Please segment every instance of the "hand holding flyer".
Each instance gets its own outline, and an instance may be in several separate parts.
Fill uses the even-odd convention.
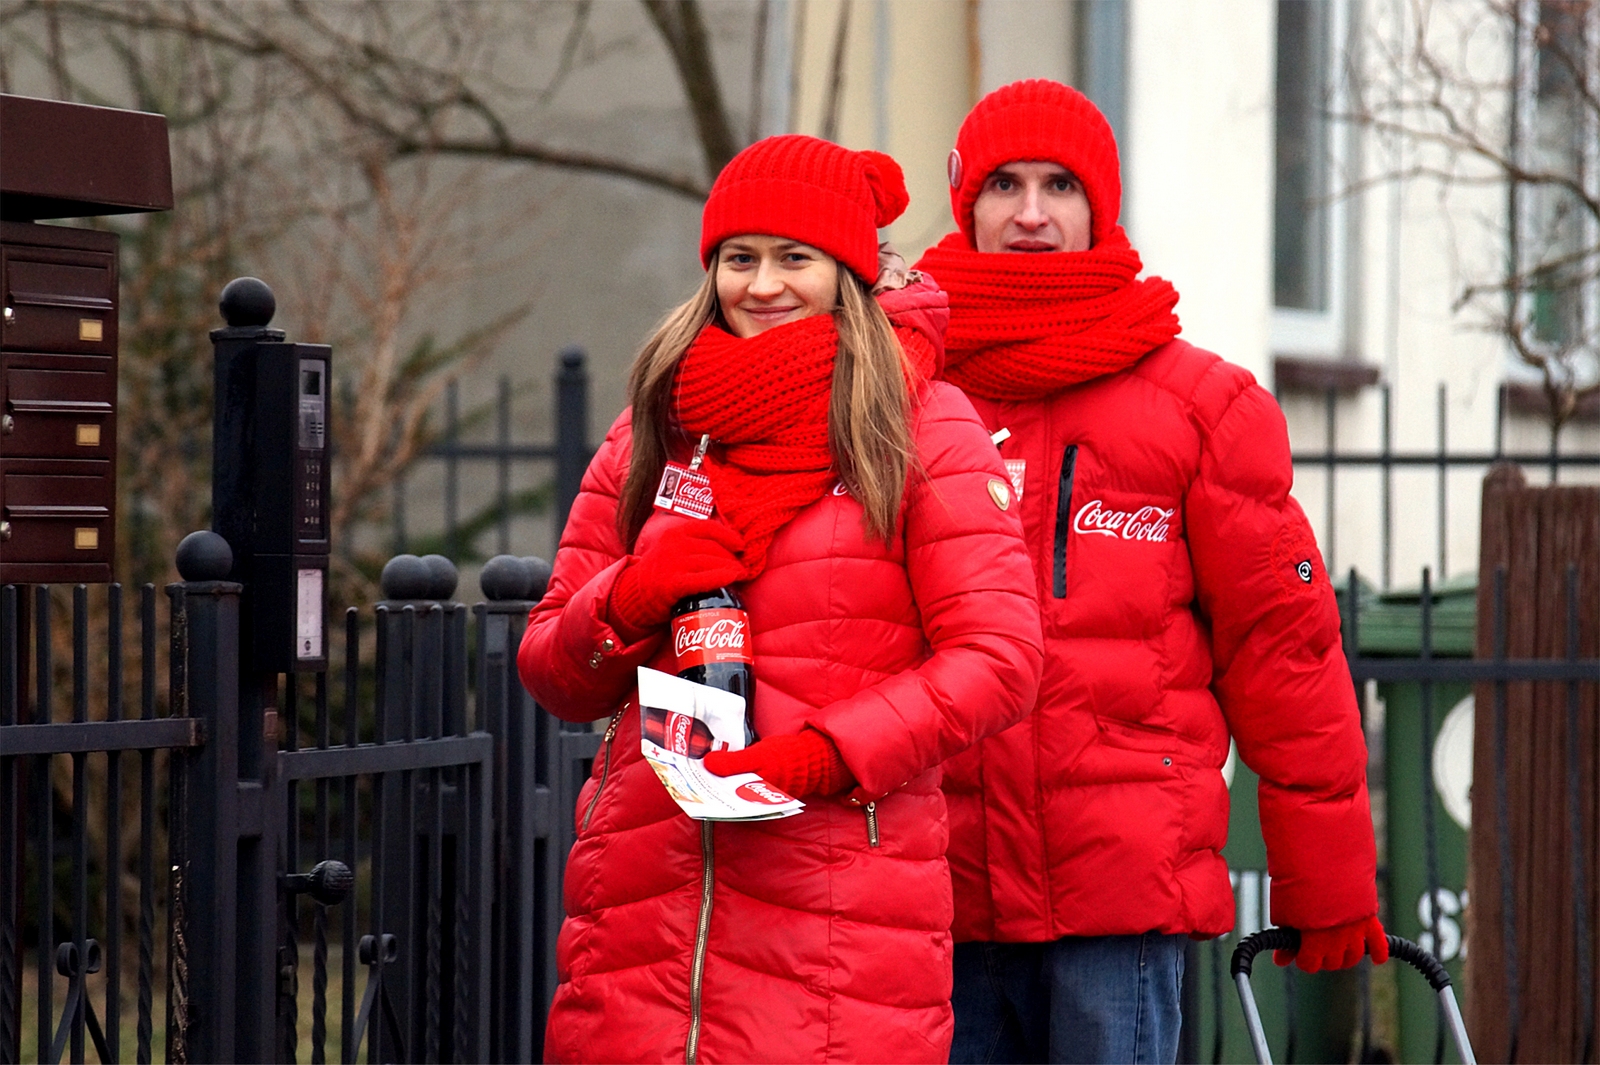
[[[722,777],[706,771],[702,760],[711,750],[739,750],[745,746],[745,700],[740,696],[640,666],[638,677],[642,753],[675,801],[691,818],[705,820],[748,821],[787,817],[802,811],[804,804],[751,773]]]

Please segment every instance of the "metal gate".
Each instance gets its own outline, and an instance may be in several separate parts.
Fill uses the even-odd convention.
[[[321,1061],[536,1061],[542,1054],[543,1019],[554,985],[562,868],[572,839],[571,810],[600,738],[541,713],[516,678],[515,651],[549,568],[539,560],[497,557],[483,571],[487,604],[455,602],[456,569],[442,557],[397,556],[383,571],[383,601],[335,620],[300,605],[322,650],[308,672],[263,655],[264,611],[285,601],[260,564],[246,584],[233,579],[233,549],[218,533],[193,533],[178,550],[179,583],[139,590],[136,627],[125,629],[122,588],[4,587],[0,599],[0,1064],[22,1060]],[[550,450],[562,512],[585,466],[583,367],[565,352],[558,374],[561,436]],[[262,320],[213,334],[234,361],[257,339],[306,360],[305,346],[286,345]]]

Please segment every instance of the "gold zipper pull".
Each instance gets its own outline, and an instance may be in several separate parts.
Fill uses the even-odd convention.
[[[865,807],[868,831],[869,845],[875,848],[880,845],[880,838],[876,812],[876,801],[869,801]]]

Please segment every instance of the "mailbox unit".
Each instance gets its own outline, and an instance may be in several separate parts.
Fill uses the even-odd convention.
[[[115,542],[118,297],[118,237],[108,231],[35,224],[38,218],[80,217],[168,209],[173,205],[165,119],[157,115],[0,95],[0,393],[0,583],[84,583],[111,581]]]
[[[0,583],[109,582],[114,548],[117,362],[117,237],[111,233],[0,222],[0,272],[4,279],[3,323],[0,327],[0,555]]]

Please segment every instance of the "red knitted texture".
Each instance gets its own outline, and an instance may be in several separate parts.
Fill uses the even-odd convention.
[[[994,400],[1023,400],[1045,396],[1069,385],[1123,369],[1178,334],[1180,327],[1174,310],[1179,293],[1162,278],[1136,279],[1143,263],[1117,227],[1112,239],[1088,251],[1036,254],[975,252],[961,232],[948,235],[916,264],[932,276],[949,295],[952,316],[946,338],[945,378],[971,394]]]
[[[739,338],[714,325],[704,328],[680,361],[674,384],[674,410],[680,427],[694,440],[709,432],[714,443],[702,466],[711,481],[714,503],[723,520],[744,537],[745,580],[764,571],[767,550],[775,533],[804,507],[822,497],[838,480],[829,444],[829,406],[838,335],[832,315],[820,314],[764,331],[751,338]],[[927,340],[911,328],[895,329],[903,349],[908,386],[914,396],[919,382],[929,376],[937,354]]]
[[[747,580],[763,571],[771,538],[794,514],[829,491],[835,479],[828,437],[828,410],[838,335],[831,315],[821,314],[770,329],[750,338],[740,339],[715,326],[706,327],[681,359],[675,381],[674,408],[680,425],[694,439],[708,432],[717,446],[708,453],[703,468],[711,481],[715,506],[725,521],[744,536]]]
[[[721,170],[708,196],[702,217],[701,260],[708,267],[718,245],[729,237],[752,234],[784,237],[817,247],[839,261],[869,284],[878,276],[878,228],[889,224],[903,212],[909,201],[901,168],[891,157],[875,151],[855,151],[806,135],[785,135],[765,138],[742,151]]]
[[[1093,245],[1097,247],[1114,239],[1120,210],[1121,190],[1117,146],[1109,123],[1093,103],[1075,89],[1051,80],[1032,79],[1012,83],[994,90],[976,104],[960,128],[950,167],[952,208],[957,224],[971,243],[973,239],[973,206],[987,176],[1006,163],[1029,161],[1054,162],[1069,169],[1082,184],[1091,209]]]

